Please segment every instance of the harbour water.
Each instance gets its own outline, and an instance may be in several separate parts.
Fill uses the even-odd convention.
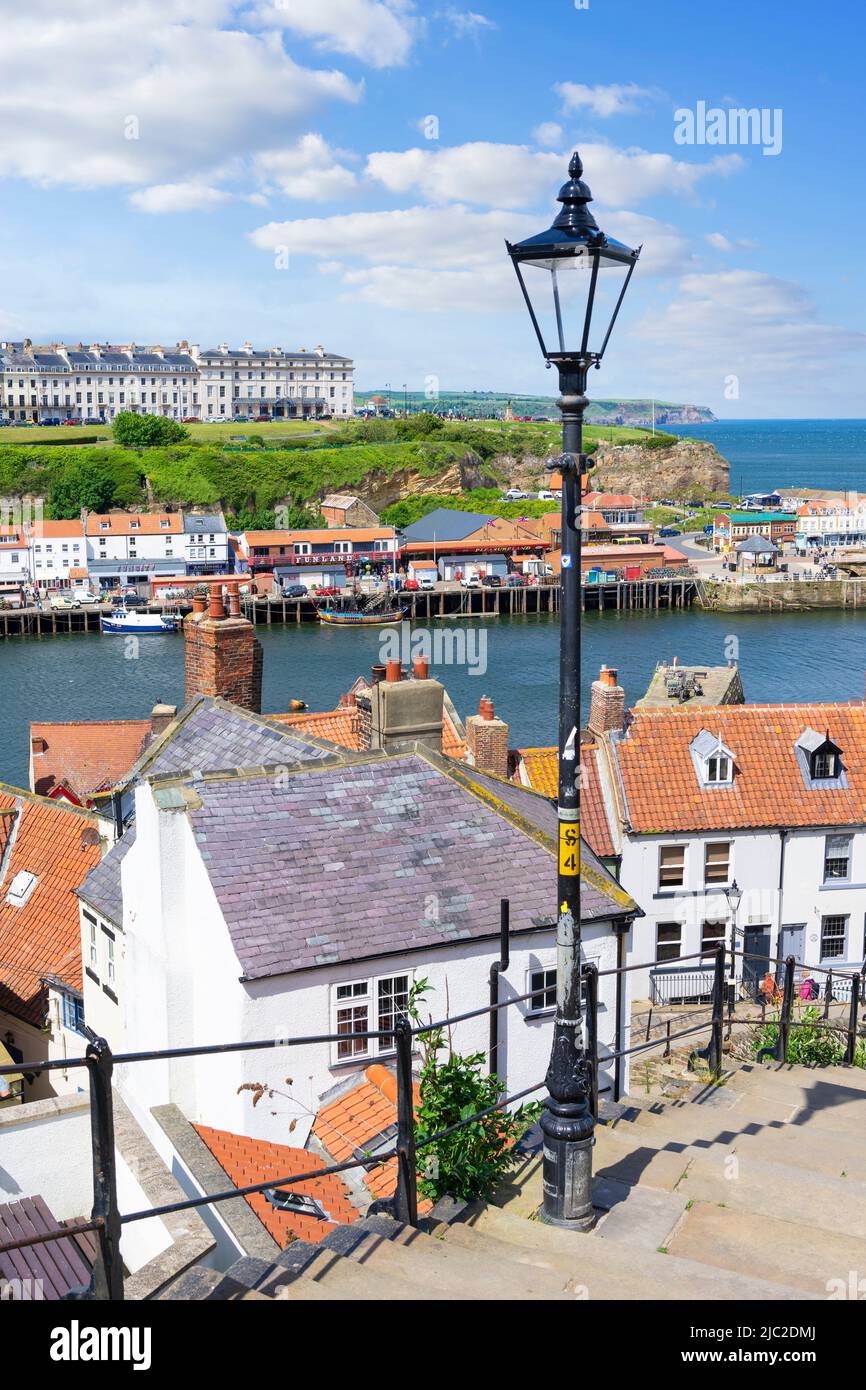
[[[582,665],[585,709],[591,682],[603,663],[618,667],[629,702],[640,698],[658,661],[677,656],[685,663],[722,664],[732,655],[739,658],[747,699],[754,702],[863,699],[866,664],[866,615],[857,613],[721,614],[691,610],[588,613],[584,620]],[[43,640],[12,638],[0,645],[0,781],[28,785],[28,721],[146,717],[157,701],[183,703],[183,639],[178,634],[139,638],[137,658],[130,657],[124,638],[75,633]],[[509,722],[511,746],[535,746],[556,742],[559,619],[545,616],[503,618],[474,624],[480,645],[466,644],[471,662],[433,666],[432,673],[444,682],[462,716],[477,710],[480,695],[492,695],[498,713]],[[263,709],[273,712],[286,710],[291,698],[304,699],[311,710],[333,708],[356,675],[367,671],[382,655],[381,632],[293,626],[257,629],[265,651]]]

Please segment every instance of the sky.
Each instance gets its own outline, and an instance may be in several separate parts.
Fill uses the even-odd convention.
[[[865,417],[866,293],[858,234],[863,220],[863,16],[857,0],[834,0],[830,24],[810,5],[771,0],[702,5],[686,0],[471,0],[476,8],[427,0],[68,0],[0,0],[0,117],[0,338],[52,341],[315,347],[355,357],[357,387],[554,393],[503,245],[549,226],[571,151],[579,147],[602,230],[644,250],[601,370],[590,379],[591,396],[648,397],[707,405],[721,417]],[[744,130],[728,112],[755,109],[761,120]]]

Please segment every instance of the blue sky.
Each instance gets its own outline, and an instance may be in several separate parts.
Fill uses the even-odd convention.
[[[0,337],[80,340],[316,345],[355,356],[358,385],[554,391],[534,344],[502,243],[547,226],[571,148],[580,147],[602,228],[646,248],[594,393],[695,401],[723,416],[863,416],[864,282],[858,234],[862,220],[862,19],[855,0],[835,0],[830,24],[810,5],[735,1],[709,7],[677,0],[536,0],[471,0],[473,5],[385,0],[128,0],[112,8],[100,0],[30,0],[26,9],[4,0],[0,101],[5,137],[0,148]],[[682,144],[675,133],[700,103],[711,110],[766,109],[774,155],[751,143]]]

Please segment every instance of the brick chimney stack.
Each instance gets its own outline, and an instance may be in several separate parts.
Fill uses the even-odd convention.
[[[263,655],[261,646],[255,637],[253,624],[240,614],[239,588],[236,582],[228,584],[229,610],[227,616],[219,584],[213,586],[207,611],[204,602],[196,595],[192,612],[184,621],[186,683],[185,696],[187,702],[198,694],[220,697],[257,713],[261,711],[261,691]]]
[[[176,717],[177,711],[176,706],[158,702],[152,707],[151,718],[152,737],[158,737]]]
[[[503,778],[508,777],[508,754],[509,726],[495,715],[493,701],[487,695],[480,699],[478,715],[469,716],[466,721],[466,733],[467,745],[471,760],[479,769]]]
[[[623,687],[617,683],[617,669],[603,666],[600,671],[599,678],[592,683],[590,710],[588,725],[589,731],[598,736],[616,730],[622,730],[624,724],[625,704],[625,693]]]

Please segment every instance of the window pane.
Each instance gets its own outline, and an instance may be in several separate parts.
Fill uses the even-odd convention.
[[[823,916],[821,938],[823,959],[842,958],[845,954],[845,950],[847,931],[847,917],[841,915]]]
[[[725,922],[703,922],[702,935],[702,952],[706,953],[716,950],[718,946],[725,944]]]
[[[556,1004],[556,967],[530,972],[530,989],[534,992],[530,1001],[530,1012],[538,1012],[555,1008]]]
[[[378,980],[378,1027],[385,1031],[392,1031],[398,1019],[405,1014],[408,1005],[409,987],[409,977],[404,975]],[[388,1046],[388,1040],[381,1038],[379,1046]]]
[[[826,839],[824,880],[836,878],[843,879],[849,877],[849,867],[851,844],[849,836],[831,835]]]
[[[729,876],[730,848],[730,842],[711,843],[705,846],[705,883],[727,883]]]
[[[685,846],[662,846],[660,850],[659,869],[659,878],[660,886],[682,886],[684,873]]]
[[[682,927],[681,923],[659,923],[657,929],[657,940],[656,961],[661,962],[678,959],[681,954],[681,939]]]
[[[366,1004],[337,1009],[337,1022],[335,1031],[339,1034],[368,1031],[368,1012]],[[368,1051],[368,1040],[348,1038],[337,1042],[337,1058],[341,1059],[365,1055]]]

